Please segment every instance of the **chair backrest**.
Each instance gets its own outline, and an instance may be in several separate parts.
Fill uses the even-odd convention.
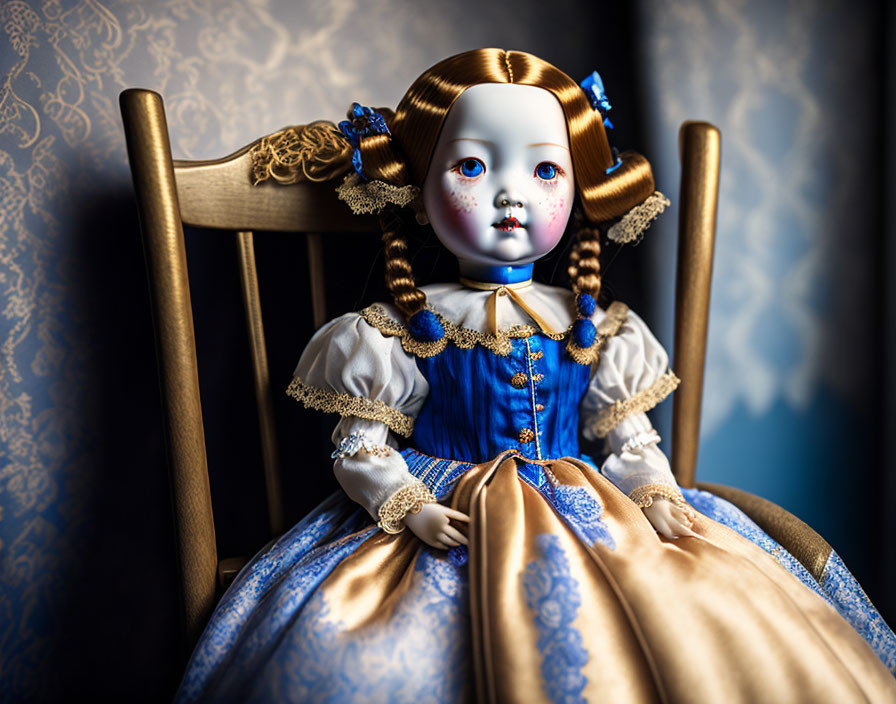
[[[243,298],[249,334],[271,533],[275,536],[284,530],[267,353],[259,299],[253,237],[253,231],[303,232],[308,236],[309,279],[315,327],[322,325],[326,317],[320,232],[375,231],[375,220],[355,217],[337,199],[331,184],[297,184],[285,187],[269,181],[252,187],[249,176],[252,169],[251,145],[217,161],[173,161],[162,97],[153,91],[132,88],[121,93],[120,101],[150,280],[169,465],[171,477],[187,648],[197,641],[215,603],[219,569],[199,389],[196,350],[183,230],[183,224],[234,232],[238,243]],[[707,123],[685,123],[681,132],[683,169],[677,291],[675,365],[683,381],[675,398],[672,466],[681,484],[693,486],[697,450],[719,167],[719,132]]]

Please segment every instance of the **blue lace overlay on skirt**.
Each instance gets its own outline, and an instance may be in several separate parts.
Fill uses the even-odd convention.
[[[207,701],[346,701],[456,701],[472,678],[466,557],[422,546],[412,571],[412,585],[386,622],[348,631],[318,586],[365,541],[378,532],[367,513],[339,491],[246,565],[220,602],[194,652],[176,699],[180,702]],[[572,626],[582,595],[555,535],[543,534],[535,538],[539,558],[529,563],[521,577],[537,625],[546,692],[553,701],[579,702],[584,685],[581,664],[588,655],[582,635]],[[896,639],[836,554],[832,552],[819,585],[802,565],[732,504],[704,491],[684,490],[685,497],[695,509],[744,536],[774,556],[789,572],[829,602],[861,634],[891,671],[896,670]],[[519,463],[518,474],[548,500],[579,539],[601,549],[615,547],[603,521],[600,501],[571,487],[551,485],[540,465]],[[445,498],[470,464],[429,457],[404,451],[409,467]]]
[[[850,573],[837,553],[832,550],[822,574],[821,586],[839,612],[872,647],[889,670],[896,675],[896,638],[879,613],[870,601],[860,585]]]
[[[257,679],[259,686],[247,693],[247,700],[261,702],[387,702],[458,701],[465,678],[471,676],[467,659],[469,646],[466,583],[458,569],[436,551],[426,548],[416,562],[414,571],[415,587],[398,605],[387,622],[378,627],[347,631],[320,592],[314,595],[274,652]],[[334,664],[339,664],[339,671],[334,673]]]
[[[444,552],[424,546],[414,565],[414,584],[385,623],[348,632],[317,587],[339,564],[378,530],[363,511],[339,491],[245,567],[222,599],[193,654],[177,696],[177,702],[387,702],[456,701],[472,674],[469,658],[470,644],[466,568],[453,563]]]
[[[541,668],[544,690],[552,702],[567,704],[585,704],[586,700],[581,695],[588,681],[581,671],[590,655],[584,646],[582,634],[573,626],[581,601],[577,582],[572,576],[567,558],[557,536],[550,534],[541,534],[536,537],[536,545],[539,555],[538,559],[528,564],[522,578],[527,604],[534,613],[534,621],[539,633],[537,647],[543,658]]]

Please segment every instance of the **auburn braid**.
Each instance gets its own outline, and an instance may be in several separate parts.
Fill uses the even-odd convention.
[[[578,294],[589,294],[597,301],[601,286],[599,254],[601,250],[599,229],[593,226],[586,226],[579,230],[576,242],[570,254],[569,271],[572,290]]]
[[[407,318],[424,309],[426,304],[426,296],[420,289],[416,287],[411,266],[406,256],[407,252],[407,244],[401,229],[401,222],[397,214],[387,212],[380,216],[385,256],[385,279],[387,287],[393,297],[396,306]]]

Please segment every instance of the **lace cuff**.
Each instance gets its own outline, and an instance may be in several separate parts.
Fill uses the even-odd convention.
[[[331,391],[310,385],[295,377],[287,389],[287,394],[309,408],[327,413],[337,413],[344,417],[349,416],[383,423],[396,433],[409,438],[413,430],[413,418],[388,405],[380,400]]]
[[[641,486],[635,489],[629,493],[629,497],[635,504],[641,508],[647,508],[653,504],[655,497],[660,497],[668,499],[674,506],[684,512],[689,521],[693,521],[695,515],[694,511],[684,498],[679,488],[664,484],[655,483]]]
[[[602,409],[592,424],[592,429],[597,438],[603,438],[624,419],[632,414],[645,412],[653,408],[675,390],[680,383],[680,379],[670,370],[660,377],[651,385],[628,399],[620,400]]]
[[[436,503],[437,499],[421,481],[416,481],[401,488],[391,495],[380,507],[378,511],[379,520],[377,524],[385,533],[396,534],[404,530],[403,518],[409,513],[419,513],[424,503]]]

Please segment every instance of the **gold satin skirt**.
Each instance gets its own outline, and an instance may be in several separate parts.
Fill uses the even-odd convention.
[[[468,560],[473,682],[468,682],[460,700],[495,703],[582,702],[837,702],[896,702],[896,681],[869,646],[832,607],[781,566],[770,554],[731,530],[697,513],[693,529],[700,537],[665,540],[656,533],[639,508],[593,468],[571,458],[542,462],[561,485],[581,488],[600,505],[600,521],[611,538],[590,544],[573,531],[539,491],[518,476],[518,458],[507,452],[491,462],[475,466],[459,479],[450,500],[451,506],[470,515]],[[414,582],[414,563],[425,546],[408,530],[394,536],[378,531],[338,565],[319,587],[350,639],[352,631],[386,623]]]

